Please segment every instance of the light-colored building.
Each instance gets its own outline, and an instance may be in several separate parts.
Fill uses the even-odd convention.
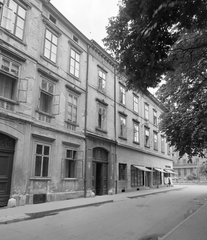
[[[116,63],[112,57],[94,41],[88,39],[47,0],[3,0],[0,9],[1,24],[0,29],[0,191],[0,206],[5,206],[9,198],[13,196],[17,201],[17,205],[46,202],[81,197],[91,197],[93,191],[96,195],[110,194],[164,185],[164,169],[172,169],[172,157],[164,137],[158,132],[158,120],[163,109],[159,102],[149,93],[126,91],[125,82],[116,75]]]
[[[177,157],[173,160],[173,167],[176,173],[177,173],[176,177],[176,181],[181,182],[185,182],[189,180],[189,176],[191,180],[191,176],[195,176],[197,179],[198,180],[206,180],[205,176],[202,176],[200,173],[200,167],[202,163],[206,161],[206,158],[204,158],[197,156],[192,157],[191,161],[190,162],[187,155],[185,155],[181,158],[180,159],[177,153]]]

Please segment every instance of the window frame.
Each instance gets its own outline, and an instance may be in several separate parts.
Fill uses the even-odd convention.
[[[139,112],[139,97],[135,95],[133,95],[133,111],[138,114]]]
[[[161,136],[161,152],[164,153],[165,153],[165,138],[162,134]]]
[[[147,120],[149,120],[149,104],[148,103],[144,103],[144,118]]]
[[[97,103],[97,116],[98,114],[97,119],[97,128],[101,130],[106,131],[107,129],[107,106],[105,106],[102,104],[98,102]],[[103,114],[99,114],[101,109],[102,113]]]
[[[44,42],[43,55],[46,59],[50,61],[54,64],[58,63],[57,62],[58,47],[58,43],[59,35],[53,31],[53,30],[46,26],[45,31],[44,38]],[[47,32],[48,31],[51,35],[51,39],[48,39],[48,41],[50,46],[49,50],[47,47],[46,49]],[[55,56],[55,61],[51,59],[53,58],[51,57],[53,52],[52,51],[52,46],[56,46],[55,47],[56,50],[54,54]],[[57,40],[56,44],[54,43],[53,45],[53,40],[52,42],[53,36],[55,36]],[[45,52],[47,48],[48,49],[49,55],[49,57],[48,57]]]
[[[79,159],[74,157],[79,155],[79,153],[83,153],[83,151],[81,151],[77,148],[73,148],[69,147],[66,148],[65,149],[65,155],[63,161],[64,159],[63,174],[63,179],[82,179],[83,177],[83,157]],[[67,155],[67,151],[71,151],[72,153],[72,157],[68,157]],[[81,164],[81,170],[82,171],[78,172],[78,165]],[[70,163],[72,166],[72,172],[70,169]]]
[[[78,115],[79,101],[79,97],[81,97],[77,94],[71,91],[67,91],[67,95],[68,93],[67,98],[68,96],[67,103],[66,117],[66,121],[71,122],[69,123],[76,124],[77,126],[78,122]],[[69,114],[69,105],[70,105],[72,110],[71,113],[71,118],[70,120],[68,116]],[[73,100],[71,104],[69,101],[70,97],[70,95],[72,96],[72,100]],[[74,104],[74,100],[76,97],[76,105]],[[75,116],[76,121],[73,121],[73,117]],[[76,109],[76,112],[75,110],[73,109]],[[75,111],[75,113],[73,112]]]
[[[106,76],[107,76],[106,72],[99,68],[98,71],[98,90],[104,93],[106,92]],[[100,72],[101,74],[103,76],[100,76]],[[103,77],[104,75],[105,77],[105,78]]]
[[[35,150],[34,159],[35,157],[34,162],[34,177],[41,178],[48,178],[49,176],[50,167],[51,157],[51,144],[40,142],[35,142]],[[43,176],[43,162],[41,159],[41,163],[40,176],[38,175],[36,175],[36,166],[37,156],[42,157],[43,157],[43,161],[44,160],[44,156],[48,156],[47,171],[47,175],[45,176]],[[41,154],[37,154],[37,145],[39,145],[43,147],[48,147],[49,149],[49,155]],[[42,152],[43,154],[43,151]]]
[[[134,121],[133,121],[133,142],[137,144],[141,143],[140,142],[140,134],[139,123]],[[137,126],[137,130],[136,128]]]
[[[127,164],[121,163],[119,163],[119,181],[126,181],[127,179]]]
[[[126,116],[124,116],[120,114],[119,117],[119,137],[123,139],[127,139],[127,120]],[[124,124],[121,123],[124,122]],[[121,127],[124,126],[123,128]],[[125,121],[122,121],[123,120]]]
[[[144,185],[144,171],[141,170],[137,168],[132,165],[131,166],[131,187],[145,186]]]
[[[53,105],[54,99],[55,93],[54,95],[55,89],[55,83],[52,81],[51,81],[44,77],[41,77],[40,93],[39,100],[39,110],[43,113],[47,115],[47,114],[52,116],[54,114],[53,111]],[[42,108],[46,108],[42,106],[46,104],[45,103],[46,99],[45,101],[43,98],[50,98],[52,99],[48,101],[47,105],[51,105],[46,107],[48,108],[48,107],[50,108],[49,111],[44,111],[46,110]],[[51,84],[53,87],[53,92],[48,91],[49,87],[48,88],[48,84]],[[44,89],[43,86],[43,82],[44,80],[47,84],[47,89]]]
[[[150,129],[148,127],[144,126],[144,146],[148,148],[150,148]],[[148,135],[147,133],[148,131]]]
[[[158,151],[158,133],[155,131],[153,131],[153,142],[154,150]]]
[[[153,123],[156,127],[158,125],[158,121],[157,112],[154,108],[153,111]]]
[[[126,89],[121,83],[119,89],[119,93],[120,97],[119,95],[119,101],[122,105],[126,105]]]
[[[75,78],[80,79],[80,72],[81,56],[81,52],[75,48],[73,47],[71,47],[70,52],[69,68],[69,74],[70,74],[75,77]],[[76,56],[76,55],[79,56],[79,61],[77,61]],[[72,51],[73,51],[75,55],[73,58],[72,55]],[[76,76],[76,69],[78,72],[78,76]],[[72,66],[72,61],[74,61],[74,66]],[[73,69],[73,71],[71,71],[71,66]],[[78,66],[78,69],[75,67]]]

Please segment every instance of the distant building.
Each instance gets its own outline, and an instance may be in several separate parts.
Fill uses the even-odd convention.
[[[203,158],[196,156],[192,158],[192,161],[189,161],[188,156],[186,155],[179,159],[178,154],[177,156],[173,161],[173,166],[174,170],[177,174],[176,176],[178,181],[183,182],[187,180],[188,176],[195,175],[198,179],[199,180],[205,180],[205,177],[200,174],[199,169],[202,163],[206,161],[206,158]]]
[[[134,191],[144,188],[164,186],[164,177],[169,175],[173,168],[172,152],[163,135],[158,131],[159,115],[163,112],[163,108],[154,96],[149,93],[127,91],[125,83],[122,77],[117,76],[115,60],[94,41],[89,40],[48,1],[44,0],[3,0],[0,9],[1,21],[0,38],[0,206],[6,206],[10,197],[17,199],[17,205],[37,203],[83,197],[91,197],[93,193],[97,195],[112,194],[127,191]]]

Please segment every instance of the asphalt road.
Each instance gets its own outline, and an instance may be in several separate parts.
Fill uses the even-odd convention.
[[[75,240],[123,240],[158,239],[159,236],[162,236],[168,232],[187,217],[203,205],[207,200],[207,186],[189,185],[183,189],[161,193],[154,194],[142,197],[125,200],[92,207],[77,209],[61,212],[44,217],[21,222],[14,223],[6,225],[0,225],[0,240]],[[147,237],[147,236],[158,236],[155,238]]]

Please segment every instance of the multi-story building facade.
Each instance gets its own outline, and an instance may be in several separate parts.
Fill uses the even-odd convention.
[[[95,41],[91,41],[86,37],[51,4],[49,0],[2,0],[0,11],[1,18],[0,38],[0,206],[5,206],[10,197],[16,198],[18,205],[66,199],[84,196],[88,197],[93,192],[98,195],[132,190],[147,186],[151,187],[163,184],[164,169],[172,169],[171,153],[167,149],[165,138],[158,132],[158,123],[159,115],[163,110],[158,101],[149,93],[126,91],[125,82],[116,76],[116,62]]]

